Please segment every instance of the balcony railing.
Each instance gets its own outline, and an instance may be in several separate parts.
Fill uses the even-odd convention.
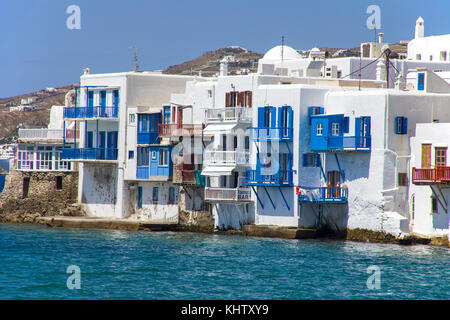
[[[235,188],[223,188],[205,187],[205,200],[212,202],[222,202],[220,201],[229,202],[248,202],[252,201],[251,198],[251,189],[243,187]]]
[[[63,159],[78,160],[117,160],[118,153],[118,149],[110,148],[67,148],[63,150],[62,157]]]
[[[412,181],[414,184],[429,183],[427,184],[440,183],[450,183],[450,167],[446,166],[440,166],[433,168],[424,168],[426,169],[418,168],[412,168]]]
[[[316,202],[318,203],[323,202],[327,202],[344,203],[348,202],[348,189],[340,187],[319,187],[315,188],[307,187],[300,187],[299,189],[298,200],[301,202]]]
[[[264,169],[257,170],[253,170],[245,169],[245,185],[266,186],[289,186],[293,185],[293,170],[281,170],[276,173],[272,174],[268,174],[264,173]]]
[[[137,169],[136,174],[136,178],[139,179],[149,179],[149,166],[138,166]]]
[[[96,106],[94,107],[65,107],[63,113],[64,119],[97,118],[109,118],[118,119],[118,106]]]
[[[63,161],[61,156],[62,152],[58,151],[34,151],[22,150],[18,152],[17,167],[17,171],[72,171],[73,169],[71,162],[67,161]]]
[[[137,143],[140,144],[159,144],[159,138],[158,133],[157,131],[153,131],[147,132],[138,131],[137,136]]]
[[[202,131],[204,128],[204,124],[183,124],[180,126],[177,124],[160,124],[158,129],[159,135],[160,136],[168,137],[173,136],[179,137],[180,136],[200,136],[202,135]]]
[[[232,151],[210,150],[206,150],[204,158],[204,165],[248,165],[250,156],[249,152],[245,151]]]
[[[249,135],[250,141],[292,141],[293,137],[293,128],[269,128],[249,127]]]
[[[311,143],[311,150],[314,151],[371,151],[371,136],[328,136],[320,137],[315,136]],[[317,141],[318,138],[322,138],[323,143]]]
[[[208,122],[234,121],[246,121],[251,122],[252,118],[252,108],[232,107],[226,107],[228,108],[212,109],[207,109],[206,116]]]
[[[26,140],[62,140],[63,138],[63,130],[61,129],[49,129],[43,128],[41,129],[19,129],[18,133],[19,137],[19,139]]]

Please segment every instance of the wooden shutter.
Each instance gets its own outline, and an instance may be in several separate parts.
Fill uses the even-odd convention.
[[[225,107],[229,107],[231,105],[230,102],[230,92],[227,92],[226,94],[226,98]]]
[[[431,144],[422,144],[422,162],[421,164],[422,168],[430,168],[431,166]]]
[[[252,105],[252,91],[248,91],[248,107],[250,107],[251,109]]]

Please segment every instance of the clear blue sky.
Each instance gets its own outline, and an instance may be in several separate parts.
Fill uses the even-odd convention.
[[[93,73],[130,71],[134,68],[132,45],[138,45],[140,70],[162,69],[197,57],[207,51],[232,45],[238,45],[257,52],[262,53],[281,42],[281,35],[286,35],[286,44],[298,49],[309,49],[315,46],[356,47],[362,42],[372,40],[375,34],[366,28],[366,8],[373,3],[381,7],[381,31],[385,33],[385,40],[390,43],[413,39],[415,20],[422,15],[425,21],[425,35],[450,33],[450,0],[407,1],[391,0],[322,0],[318,1],[286,0],[193,0],[187,1],[157,0],[0,0],[0,60],[1,66],[0,97],[6,97],[50,87],[55,87],[78,82],[83,67],[90,67]],[[81,30],[70,30],[66,28],[67,6],[77,4],[81,9]]]

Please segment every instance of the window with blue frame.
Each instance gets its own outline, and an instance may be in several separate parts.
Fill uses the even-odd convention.
[[[308,108],[308,113],[310,125],[311,125],[311,116],[315,115],[324,114],[324,108],[322,107],[315,106],[311,106],[309,107]]]
[[[339,123],[332,123],[332,131],[331,129],[332,136],[339,136]]]
[[[168,203],[170,204],[174,204],[175,202],[175,188],[173,187],[169,187],[169,196]]]
[[[402,135],[403,134],[407,134],[407,118],[405,117],[400,116],[395,118],[395,133],[398,134]]]
[[[320,155],[317,153],[304,153],[303,156],[303,167],[319,167],[321,162],[320,161]]]
[[[161,166],[168,166],[169,160],[169,154],[168,149],[159,149],[159,161],[158,165]]]
[[[323,134],[323,123],[319,122],[317,124],[316,131],[316,135],[318,136],[322,136]]]
[[[159,144],[158,131],[158,126],[160,122],[161,118],[161,113],[154,113],[150,114],[138,114],[138,144]]]
[[[149,154],[150,148],[148,147],[138,147],[137,152],[137,166],[149,166]]]

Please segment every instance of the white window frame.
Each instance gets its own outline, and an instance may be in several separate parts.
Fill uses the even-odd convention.
[[[168,160],[169,154],[168,149],[167,149],[161,148],[163,149],[159,149],[159,154],[158,165],[162,167],[167,167],[169,164],[169,158]]]
[[[322,122],[318,122],[316,128],[316,135],[318,136],[322,136],[323,134],[323,124]]]
[[[136,114],[134,113],[130,113],[129,116],[129,124],[131,125],[135,125],[136,123]]]
[[[332,123],[332,136],[339,136],[339,123]]]

